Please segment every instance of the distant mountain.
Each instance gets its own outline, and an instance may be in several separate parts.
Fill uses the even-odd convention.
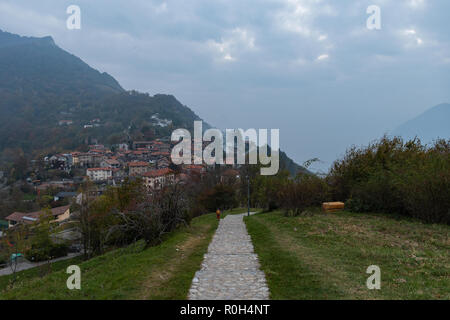
[[[294,177],[299,173],[311,173],[304,167],[299,165],[291,159],[288,157],[286,153],[281,151],[280,154],[280,169],[287,170],[290,174],[290,175]]]
[[[49,96],[53,94],[62,95],[66,98],[75,98],[79,95],[95,98],[101,97],[107,94],[123,92],[124,90],[115,79],[106,73],[102,73],[92,68],[80,59],[56,46],[51,37],[36,38],[32,37],[24,37],[0,31],[0,90],[4,93],[20,93],[32,95]]]
[[[438,138],[450,139],[450,104],[444,103],[431,108],[413,119],[403,124],[393,131],[393,135],[400,136],[407,139],[417,136],[425,143],[429,143]]]
[[[102,73],[94,69],[77,57],[58,47],[51,37],[24,37],[6,32],[0,31],[0,165],[13,161],[20,155],[30,158],[36,158],[49,153],[76,150],[98,141],[107,145],[131,140],[156,138],[170,135],[175,128],[192,129],[194,120],[201,120],[194,112],[171,95],[157,94],[153,96],[135,91],[125,91],[113,77],[106,73]],[[297,165],[284,154],[282,163],[292,172],[296,171]],[[210,126],[204,122],[205,129]]]

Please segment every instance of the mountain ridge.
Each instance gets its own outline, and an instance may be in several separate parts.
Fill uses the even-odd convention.
[[[53,38],[51,36],[37,37],[32,37],[22,36],[4,31],[0,28],[0,48],[9,46],[16,45],[33,42],[44,43],[54,45],[56,45]]]
[[[393,135],[402,137],[406,139],[410,139],[417,137],[426,143],[430,143],[434,140],[441,138],[446,139],[450,138],[450,127],[448,123],[450,116],[450,103],[442,103],[430,108],[417,116],[405,122],[393,130]]]

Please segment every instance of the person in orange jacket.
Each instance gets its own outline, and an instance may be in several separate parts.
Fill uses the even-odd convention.
[[[217,220],[220,220],[221,211],[218,209],[217,208],[216,213]]]

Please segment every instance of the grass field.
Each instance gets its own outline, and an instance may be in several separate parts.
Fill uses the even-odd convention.
[[[441,225],[428,225],[409,219],[397,219],[381,214],[356,214],[345,212],[325,214],[315,210],[313,216],[285,217],[281,212],[263,213],[244,218],[267,279],[272,299],[450,299],[450,253],[449,226]],[[12,276],[0,276],[0,300],[9,299],[185,299],[195,272],[200,269],[201,262],[218,224],[214,213],[193,219],[190,227],[184,227],[168,235],[162,244],[144,250],[141,242],[131,246],[113,251],[87,261],[77,258],[54,263],[49,267],[39,267],[17,273],[17,281],[11,286]],[[66,267],[75,263],[81,267],[81,290],[68,290],[66,286]],[[369,265],[378,265],[381,269],[381,290],[368,290],[366,286],[366,270]],[[245,208],[226,211],[225,215],[246,212]]]
[[[382,214],[324,213],[315,210],[313,216],[286,217],[280,212],[264,213],[244,218],[267,279],[271,294],[271,299],[450,299],[450,246],[449,235],[450,227],[445,225],[428,225],[409,219],[395,219]],[[369,265],[378,265],[381,270],[381,290],[367,290],[366,281],[370,275],[365,273]]]
[[[151,299],[186,299],[194,273],[199,269],[205,252],[218,223],[214,214],[209,214],[193,219],[190,227],[184,227],[168,235],[164,242],[160,245],[143,250],[143,243],[139,242],[126,248],[118,249],[84,262],[79,258],[58,262],[51,265],[51,270],[45,270],[39,267],[17,273],[17,280],[11,288],[11,276],[0,276],[0,300],[9,299]],[[76,264],[81,267],[81,290],[67,290],[66,281],[69,276],[66,272],[67,265]]]

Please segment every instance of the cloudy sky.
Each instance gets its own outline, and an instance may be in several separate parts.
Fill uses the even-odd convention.
[[[78,56],[95,68],[110,73],[127,89],[136,89],[143,92],[172,94],[212,125],[221,128],[280,128],[280,147],[299,163],[314,157],[322,159],[321,168],[327,167],[352,144],[361,145],[380,136],[429,108],[443,102],[450,102],[450,0],[190,0],[71,0],[0,0],[0,29],[26,36],[52,36],[60,47]],[[81,30],[66,29],[67,7],[73,3],[81,8]],[[371,4],[381,8],[381,30],[369,30],[365,24],[369,16],[366,11]]]

